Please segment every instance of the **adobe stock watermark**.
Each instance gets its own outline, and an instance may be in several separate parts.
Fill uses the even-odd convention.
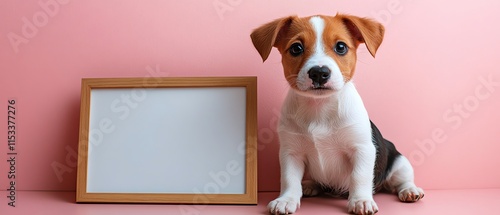
[[[221,21],[223,21],[225,18],[225,14],[228,14],[226,13],[231,12],[243,2],[243,0],[214,0],[212,3],[213,6],[217,14]]]
[[[388,0],[386,3],[384,8],[378,10],[374,10],[370,11],[369,17],[374,19],[379,22],[385,27],[387,28],[393,20],[393,18],[399,15],[403,12],[405,8],[404,4],[414,1],[412,0]],[[364,46],[360,46],[357,51],[358,53],[357,60],[359,63],[368,65],[372,63],[374,58],[370,53]]]
[[[191,203],[195,205],[179,205],[178,208],[181,215],[199,215],[206,208],[208,203],[210,203],[210,195],[214,195],[222,194],[221,190],[227,187],[234,176],[242,173],[244,164],[239,163],[235,160],[231,160],[226,165],[226,169],[218,172],[210,171],[208,174],[212,180],[203,185],[203,194],[199,188],[193,188],[193,193],[196,193]],[[258,149],[250,148],[250,151],[246,151],[246,146],[245,142],[240,143],[237,150],[237,154],[245,154],[247,158],[253,158],[257,159],[257,156],[252,156],[248,153],[262,151],[266,148],[266,145],[273,142],[276,137],[276,129],[280,113],[276,108],[272,108],[272,116],[268,123],[268,125],[258,130],[258,142],[256,146]]]
[[[213,197],[223,193],[222,190],[228,187],[233,177],[240,175],[244,173],[244,169],[245,163],[242,164],[235,160],[231,160],[226,163],[225,169],[217,172],[212,171],[208,172],[211,180],[203,185],[202,192],[199,187],[194,187],[192,190],[195,195],[192,200],[193,205],[179,205],[178,208],[181,215],[196,215],[201,214],[202,210],[204,210],[210,202]],[[239,153],[242,152],[238,149]],[[243,150],[243,154],[245,153]]]
[[[59,12],[62,5],[68,4],[71,0],[41,0],[37,3],[40,7],[40,10],[36,11],[30,18],[25,16],[21,18],[22,24],[19,33],[12,32],[8,32],[7,37],[13,50],[17,55],[21,44],[26,44],[33,38],[38,35],[39,29],[44,27],[48,24],[50,19],[56,16]]]
[[[258,146],[258,150],[261,151],[265,149],[267,144],[269,144],[275,141],[277,136],[277,128],[280,117],[280,112],[278,109],[274,108],[271,110],[272,115],[266,126],[258,130],[258,142],[259,142]]]
[[[435,151],[437,146],[446,142],[449,137],[447,132],[459,129],[462,125],[464,121],[471,117],[481,106],[481,103],[490,98],[500,85],[500,81],[493,80],[493,75],[489,74],[488,76],[481,76],[477,78],[479,82],[471,93],[458,102],[453,104],[450,108],[446,109],[442,115],[442,120],[448,125],[445,127],[435,127],[430,133],[430,137],[420,140],[416,140],[415,143],[418,148],[412,151],[409,155],[409,159],[414,166],[419,166],[425,163],[426,158],[430,157]]]
[[[139,107],[141,102],[145,101],[147,98],[147,92],[142,88],[133,88],[127,93],[122,94],[117,98],[112,101],[109,108],[112,112],[117,114],[116,118],[105,117],[100,119],[96,128],[92,128],[89,132],[88,130],[81,131],[88,135],[88,139],[84,140],[79,140],[87,142],[94,147],[100,146],[103,142],[106,136],[112,133],[117,129],[116,121],[126,121],[129,117],[132,111]],[[86,156],[81,151],[78,153],[69,145],[65,145],[66,154],[64,164],[57,161],[52,161],[51,166],[60,183],[64,181],[64,174],[73,172],[78,165],[78,158]],[[168,76],[168,73],[161,72],[158,64],[156,67],[148,66],[146,68],[147,74],[144,76],[142,86],[145,87],[154,87],[158,86],[159,78]]]
[[[375,19],[385,26],[388,26],[392,21],[394,16],[398,15],[402,13],[404,9],[404,7],[403,3],[406,3],[414,1],[412,0],[388,0],[386,4],[386,5],[385,9],[381,9],[377,11],[371,11],[371,17]]]

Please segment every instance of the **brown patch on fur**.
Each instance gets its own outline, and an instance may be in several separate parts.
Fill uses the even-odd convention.
[[[314,52],[314,47],[316,40],[316,36],[314,32],[313,28],[309,22],[309,17],[294,20],[294,21],[284,36],[284,39],[276,46],[280,52],[282,56],[282,63],[284,71],[284,75],[291,87],[296,88],[296,82],[297,76],[300,70],[304,65],[307,60]],[[289,53],[289,49],[293,43],[299,43],[304,47],[304,51],[301,56],[294,57]]]

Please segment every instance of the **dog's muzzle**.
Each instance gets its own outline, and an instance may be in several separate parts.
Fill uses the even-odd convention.
[[[311,80],[312,80],[314,89],[315,88],[321,88],[327,82],[331,75],[331,72],[329,68],[325,66],[314,66],[308,71],[308,75]]]

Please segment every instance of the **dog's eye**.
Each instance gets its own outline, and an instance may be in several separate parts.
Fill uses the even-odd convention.
[[[299,43],[294,43],[294,45],[293,43],[289,49],[289,53],[293,56],[296,57],[300,55],[304,52],[304,50],[301,44]]]
[[[348,52],[348,48],[346,44],[345,43],[340,41],[341,42],[337,42],[334,48],[334,51],[338,54],[342,56],[346,54]]]

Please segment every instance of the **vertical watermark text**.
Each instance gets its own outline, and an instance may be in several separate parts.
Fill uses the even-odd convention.
[[[17,132],[16,107],[16,99],[8,100],[7,111],[7,149],[8,147],[7,154],[7,161],[9,169],[7,176],[8,180],[8,188],[7,190],[8,194],[7,198],[9,199],[8,204],[9,206],[14,207],[16,206],[16,170],[17,152],[16,148],[17,144],[16,139],[17,135],[16,130]]]

